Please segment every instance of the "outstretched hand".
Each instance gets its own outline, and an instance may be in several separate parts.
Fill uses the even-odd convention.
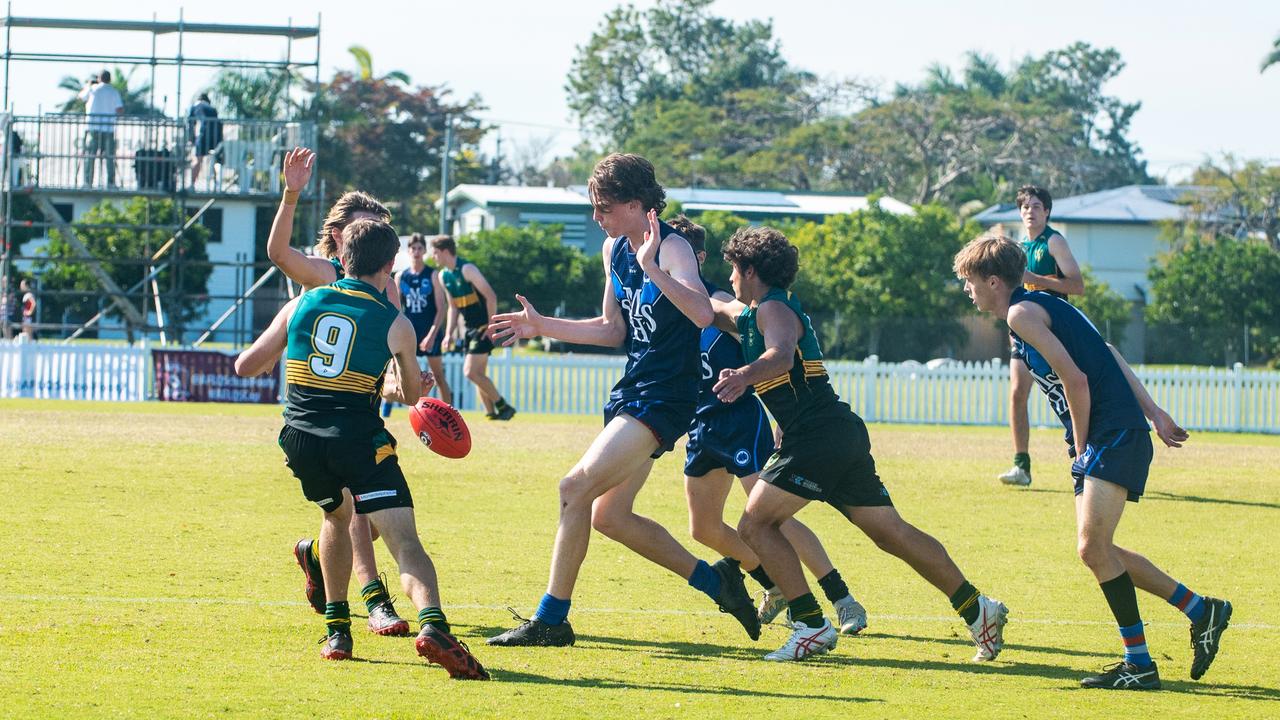
[[[746,376],[742,369],[726,368],[720,371],[719,379],[713,389],[720,401],[726,403],[732,403],[741,397],[745,392],[749,384]]]
[[[289,191],[298,192],[305,188],[311,176],[314,165],[315,154],[311,149],[296,147],[286,153],[283,163],[284,188]]]
[[[1160,410],[1152,421],[1158,437],[1167,447],[1178,448],[1189,439],[1189,433],[1177,424],[1167,412]]]
[[[541,334],[541,326],[544,318],[523,295],[517,294],[516,298],[522,307],[521,312],[497,314],[492,317],[488,328],[488,332],[491,339],[505,347],[513,345],[517,340],[534,337]]]
[[[637,260],[643,270],[647,273],[655,267],[659,248],[662,240],[657,211],[651,208],[647,214],[649,229],[644,233],[643,242],[637,253]]]

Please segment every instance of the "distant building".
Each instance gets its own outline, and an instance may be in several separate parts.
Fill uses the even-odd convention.
[[[462,184],[448,192],[453,235],[461,235],[502,226],[522,227],[531,223],[563,225],[562,242],[590,252],[598,252],[605,235],[594,220],[586,186],[573,186],[566,188],[505,186]],[[667,198],[679,202],[686,212],[726,211],[741,216],[754,225],[788,218],[822,220],[828,216],[859,211],[869,206],[865,196],[814,193],[696,188],[666,188]],[[887,211],[901,214],[912,213],[911,206],[886,196],[880,199],[879,206]]]
[[[1049,224],[1062,233],[1080,265],[1088,267],[1093,275],[1134,304],[1133,321],[1129,324],[1122,351],[1130,361],[1142,361],[1145,332],[1142,312],[1149,295],[1148,271],[1154,258],[1169,247],[1160,238],[1161,223],[1185,219],[1189,202],[1205,189],[1194,186],[1131,185],[1082,195],[1054,199]],[[1024,233],[1019,212],[1013,202],[990,207],[974,217],[985,226],[1002,225],[1006,234],[1019,240]]]

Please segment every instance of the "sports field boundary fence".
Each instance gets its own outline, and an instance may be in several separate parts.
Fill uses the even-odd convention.
[[[868,422],[994,426],[1007,425],[1009,412],[1009,366],[998,359],[983,362],[883,363],[873,357],[863,361],[828,361],[826,365],[836,391]],[[0,341],[0,398],[143,401],[157,398],[151,357],[153,347],[97,344],[71,345]],[[1280,434],[1280,371],[1245,368],[1238,364],[1230,368],[1204,367],[1150,368],[1139,366],[1134,369],[1158,404],[1189,430]],[[508,401],[522,413],[596,414],[625,366],[625,356],[527,354],[498,351],[490,359],[489,374]],[[462,373],[463,356],[450,354],[444,357],[446,375],[453,390],[455,405],[466,411],[478,408],[475,390]],[[1034,392],[1028,411],[1033,426],[1056,427],[1059,423],[1046,403]]]

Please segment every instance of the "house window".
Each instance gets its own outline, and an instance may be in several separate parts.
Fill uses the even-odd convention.
[[[60,218],[65,222],[70,223],[73,221],[74,211],[74,205],[71,203],[52,203]]]
[[[209,230],[209,236],[207,242],[212,243],[221,243],[223,239],[223,209],[219,208],[210,208],[203,213],[200,218],[200,224]],[[187,207],[185,215],[189,218],[195,215],[199,208]]]

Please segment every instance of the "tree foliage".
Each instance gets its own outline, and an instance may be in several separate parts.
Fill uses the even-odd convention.
[[[1123,296],[1093,274],[1088,267],[1082,267],[1081,271],[1086,293],[1082,296],[1073,296],[1068,299],[1088,317],[1106,340],[1116,346],[1122,345],[1125,335],[1125,331],[1131,319],[1131,305]]]
[[[254,70],[224,69],[217,74],[209,90],[213,104],[217,107],[224,118],[268,120],[277,120],[289,117],[295,109],[287,92],[292,84],[302,84],[302,79],[290,71],[278,70]]]
[[[562,243],[560,237],[563,228],[558,225],[542,225],[534,223],[524,227],[504,226],[463,236],[458,239],[459,255],[475,263],[495,290],[500,312],[518,308],[515,293],[523,294],[543,313],[552,314],[558,310],[566,316],[591,316],[599,313],[602,294],[602,267],[598,257],[589,257],[579,249]]]
[[[173,225],[185,222],[172,201],[135,197],[119,205],[106,200],[91,208],[74,224],[78,237],[109,276],[124,290],[139,282],[149,272],[145,261],[167,241],[172,233],[168,230],[154,230],[81,227],[94,224],[131,225]],[[109,317],[119,317],[118,310],[108,301],[98,280],[58,228],[49,230],[49,240],[36,264],[42,291],[79,291],[84,295],[50,293],[44,300],[46,317],[60,319],[65,315],[73,322],[84,321],[101,309],[107,309]],[[209,231],[197,222],[185,232],[173,248],[157,264],[170,261],[171,265],[156,277],[161,293],[171,296],[162,298],[167,321],[186,324],[197,317],[207,301],[207,281],[212,272],[205,249]],[[134,303],[144,296],[140,290]]]
[[[1273,249],[1280,251],[1280,165],[1266,165],[1259,161],[1241,162],[1227,155],[1220,163],[1207,163],[1196,172],[1192,180],[1193,184],[1209,188],[1208,193],[1197,197],[1192,205],[1193,211],[1192,225],[1200,231],[1243,238],[1253,235],[1262,236]]]
[[[119,92],[123,106],[123,114],[129,116],[156,117],[164,117],[164,113],[151,104],[152,86],[147,82],[134,82],[133,76],[138,66],[131,66],[127,73],[117,65],[111,73],[111,85]],[[71,94],[59,107],[59,112],[70,113],[83,113],[85,109],[85,102],[77,96],[86,84],[86,80],[68,75],[59,82],[58,87],[67,91]]]
[[[1161,258],[1149,273],[1154,300],[1147,308],[1147,319],[1156,324],[1151,333],[1161,338],[1171,359],[1183,362],[1229,363],[1243,360],[1247,335],[1251,360],[1280,358],[1280,302],[1276,290],[1280,285],[1280,253],[1260,241],[1194,234],[1182,237],[1174,250]]]

